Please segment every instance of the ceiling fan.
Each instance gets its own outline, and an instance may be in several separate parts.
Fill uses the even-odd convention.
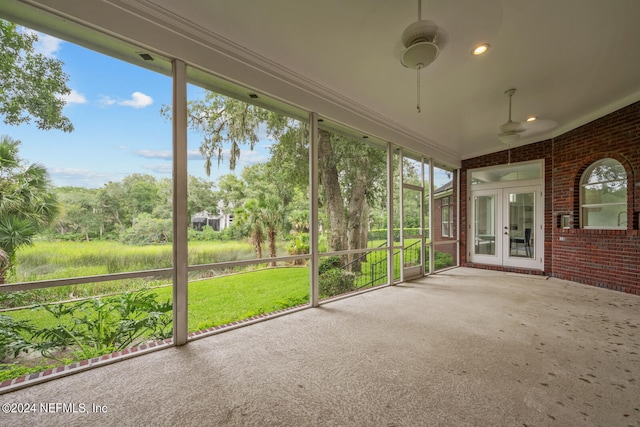
[[[410,69],[417,71],[417,112],[421,113],[420,100],[420,71],[434,61],[438,56],[443,44],[443,37],[444,33],[437,25],[430,21],[422,19],[422,0],[418,0],[418,21],[414,22],[406,28],[402,34],[402,43],[405,48],[402,53],[401,60],[401,64]]]
[[[517,90],[513,88],[504,92],[509,98],[508,121],[499,127],[500,132],[498,135],[499,140],[504,143],[509,144],[516,142],[522,137],[527,137],[546,132],[551,130],[557,126],[557,122],[546,119],[531,118],[524,122],[514,122],[511,117],[512,107],[512,97]]]

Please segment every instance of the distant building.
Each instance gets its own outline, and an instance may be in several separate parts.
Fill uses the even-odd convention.
[[[232,210],[232,208],[225,208],[221,200],[218,204],[220,214],[214,215],[205,210],[197,213],[192,216],[191,221],[192,228],[202,232],[203,227],[208,226],[212,227],[214,231],[221,231],[231,226],[233,219],[233,214],[226,213],[227,210]]]

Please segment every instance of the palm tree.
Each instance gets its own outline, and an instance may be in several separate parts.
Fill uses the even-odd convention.
[[[267,231],[267,238],[269,242],[270,253],[270,257],[274,258],[277,256],[276,245],[277,233],[284,223],[284,206],[281,200],[275,197],[269,197],[264,202],[261,209],[262,215],[262,219]],[[276,262],[272,262],[270,266],[275,266]]]
[[[16,254],[19,247],[30,244],[37,233],[52,222],[58,211],[57,202],[51,190],[51,185],[45,167],[39,164],[27,164],[17,155],[21,142],[4,136],[0,140],[0,284],[4,283],[7,271],[15,267]]]
[[[264,242],[264,230],[263,215],[260,202],[256,199],[249,199],[245,202],[243,207],[237,210],[240,221],[249,227],[250,242],[254,247],[258,259],[262,259],[262,246]]]

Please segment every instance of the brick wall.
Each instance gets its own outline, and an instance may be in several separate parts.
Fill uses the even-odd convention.
[[[640,195],[640,101],[553,139],[512,149],[510,155],[512,163],[540,159],[545,159],[545,196],[544,219],[545,228],[544,245],[544,273],[556,277],[587,284],[640,294],[640,235],[639,231]],[[582,173],[594,161],[607,157],[617,159],[626,168],[628,180],[628,194],[627,215],[629,221],[628,230],[596,230],[579,228],[579,184]],[[507,164],[509,153],[505,150],[500,152],[463,161],[461,172],[461,265],[474,266],[467,261],[467,169]],[[569,215],[572,224],[569,229],[560,228],[561,215]]]

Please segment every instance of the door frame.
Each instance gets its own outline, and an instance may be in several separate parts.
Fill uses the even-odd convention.
[[[539,270],[544,270],[544,179],[542,178],[476,184],[472,185],[468,181],[468,202],[467,206],[468,232],[467,243],[468,251],[467,256],[469,261],[474,263]],[[509,192],[535,192],[535,216],[533,248],[535,258],[515,257],[509,257],[509,242],[510,236],[504,234],[504,226],[508,219],[509,200],[508,196]],[[494,195],[494,247],[493,254],[476,254],[475,229],[475,196]],[[498,167],[504,169],[506,165],[502,165]],[[544,172],[543,162],[541,166]],[[468,173],[469,178],[472,173]]]
[[[400,243],[402,250],[401,262],[402,268],[402,281],[414,278],[423,276],[425,273],[425,259],[424,252],[425,243],[424,220],[424,187],[403,183],[401,192],[402,192],[401,212]],[[419,208],[419,217],[420,221],[419,228],[420,235],[405,235],[405,201],[404,190],[414,191],[419,193],[418,201],[420,205]],[[411,265],[407,266],[405,248],[405,238],[416,239],[420,239],[416,243],[420,251],[418,259],[419,265]]]

